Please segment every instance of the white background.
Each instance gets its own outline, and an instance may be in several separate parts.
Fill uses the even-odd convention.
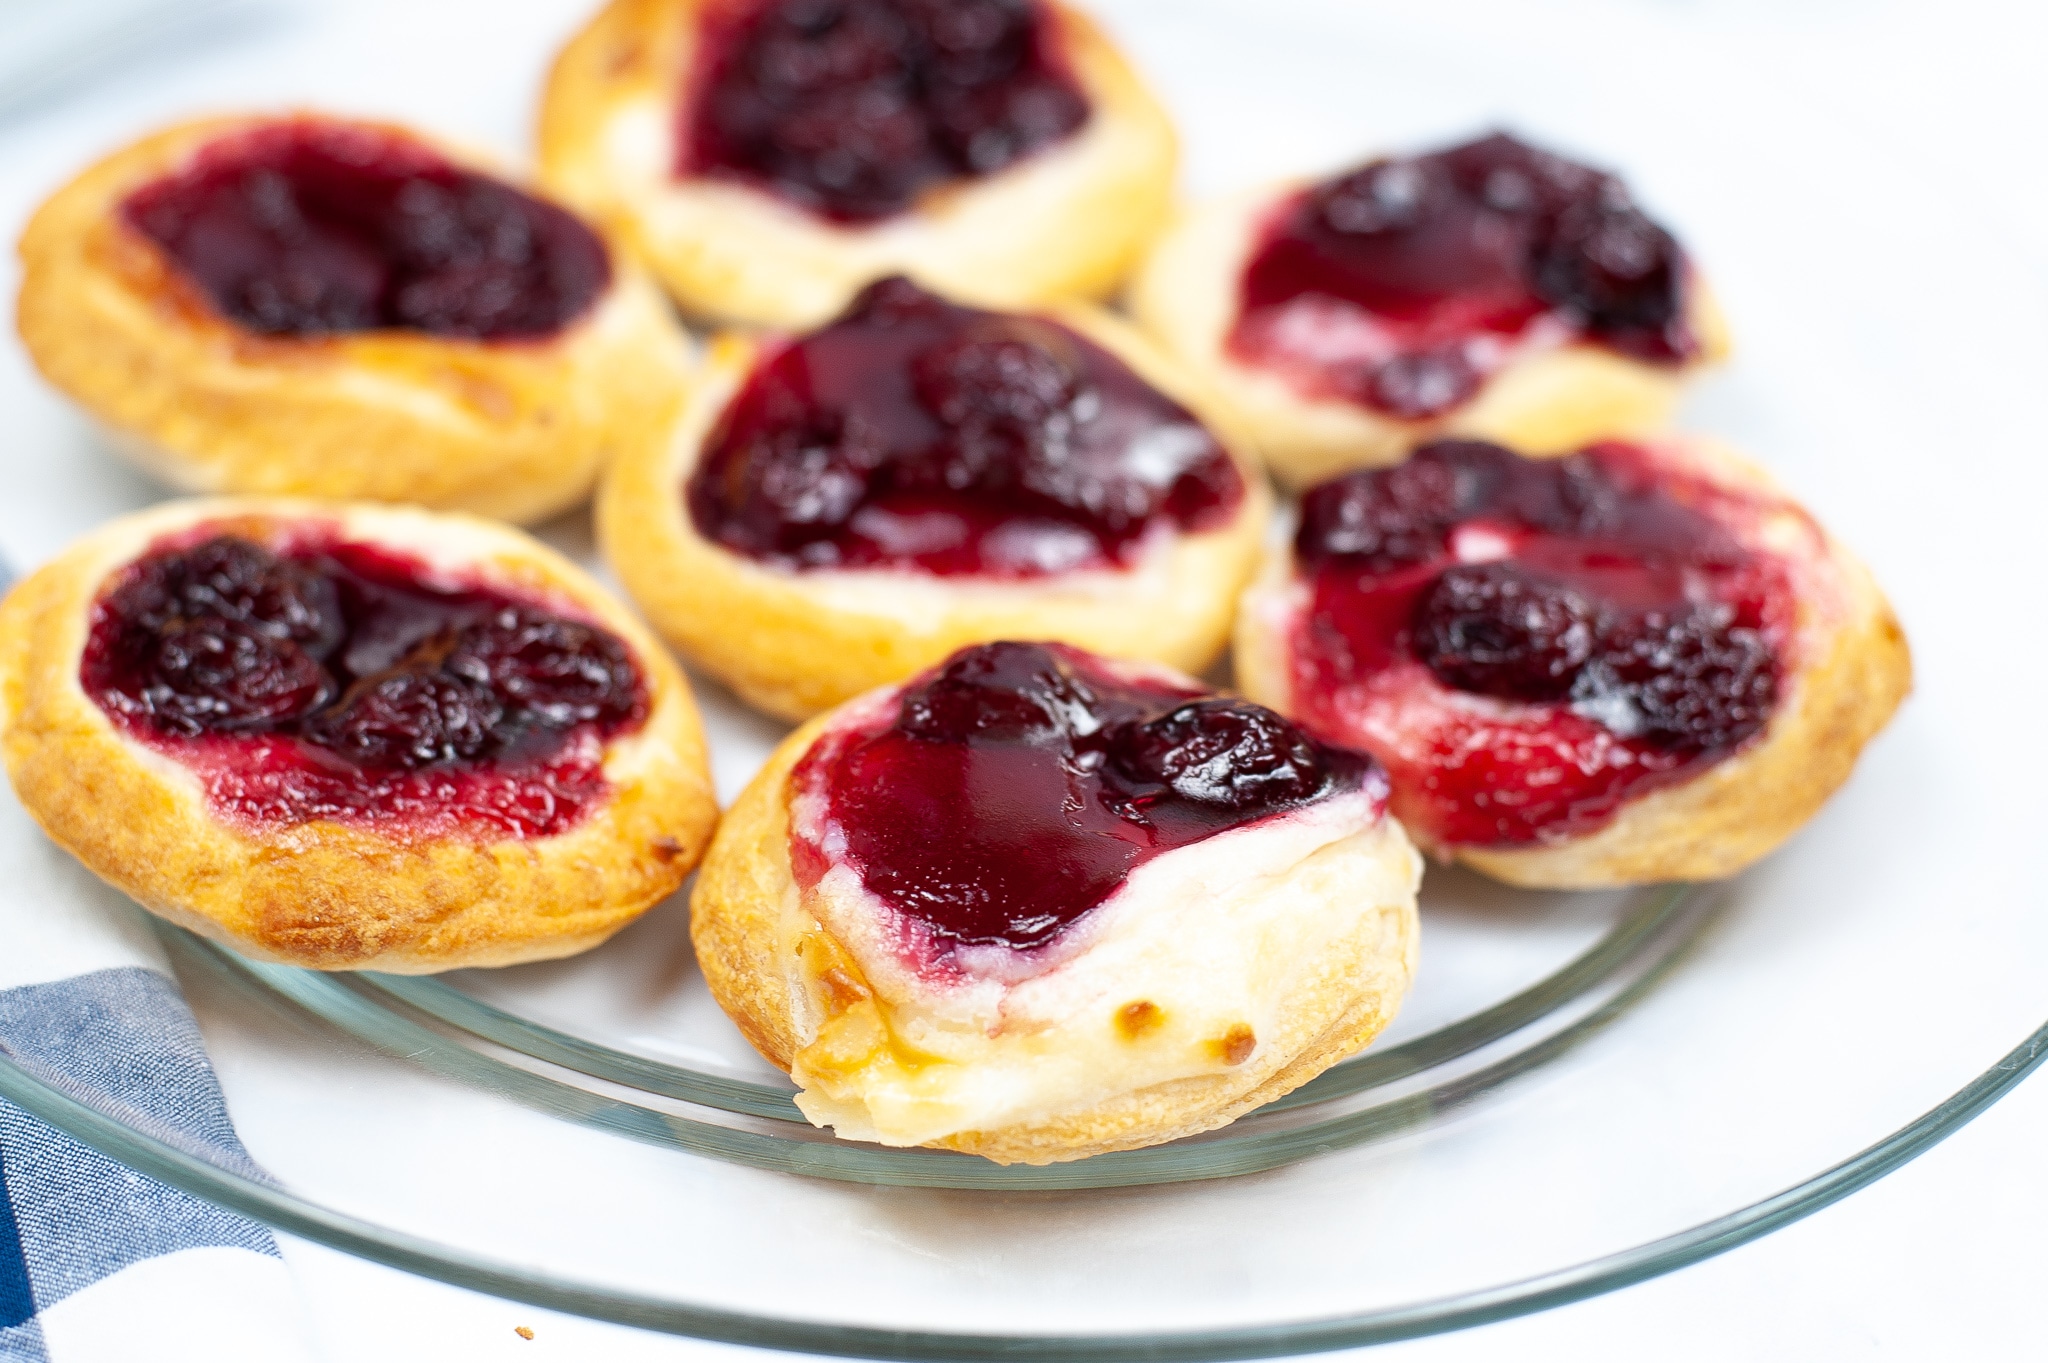
[[[2034,1358],[2048,1355],[2038,1314],[2048,1226],[2048,1084],[2037,1079],[1923,1159],[1855,1198],[1756,1244],[1649,1284],[1535,1317],[1375,1351],[1382,1359]],[[1467,24],[1494,48],[1526,37],[1533,53],[1565,36],[1610,61],[1628,64],[1682,48],[1688,59],[1671,73],[1668,94],[1727,120],[1730,137],[1769,141],[1774,118],[1824,116],[1846,142],[1916,173],[1870,185],[1868,213],[1968,221],[1976,240],[1939,243],[1960,255],[1990,251],[2022,262],[2010,281],[2012,307],[2042,311],[2048,244],[2043,58],[2048,56],[2048,25],[2035,7],[1996,3],[1892,4],[1831,0],[1620,0],[1496,5],[1458,2],[1434,7],[1432,19]],[[36,199],[76,168],[80,148],[109,146],[169,114],[208,108],[206,72],[244,63],[225,88],[278,101],[306,98],[410,115],[516,154],[529,91],[553,38],[577,22],[582,0],[487,6],[380,3],[391,44],[434,44],[450,62],[502,61],[511,66],[498,104],[390,84],[417,63],[382,63],[375,48],[320,49],[321,6],[283,1],[244,5],[84,72],[67,93],[0,117],[7,152],[0,229],[11,235]],[[411,1278],[308,1245],[286,1247],[328,1355],[337,1359],[691,1359],[743,1352],[573,1320]],[[17,563],[44,557],[75,529],[67,509],[0,498],[0,543]],[[2041,431],[2011,430],[2015,460],[2041,459]],[[247,63],[272,50],[295,56],[252,77]],[[2,440],[37,439],[10,411]],[[1913,279],[1940,273],[1937,259],[1910,262]],[[1259,5],[1245,3],[1243,23],[1258,24]],[[1871,278],[1872,291],[1901,286],[1898,280]],[[18,373],[23,357],[10,348],[3,361]]]

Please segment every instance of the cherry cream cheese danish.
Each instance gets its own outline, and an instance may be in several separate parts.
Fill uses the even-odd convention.
[[[521,534],[477,519],[405,509],[249,499],[173,503],[108,525],[17,586],[0,607],[0,748],[20,800],[54,840],[152,911],[256,957],[312,967],[422,972],[563,956],[593,946],[679,886],[707,844],[716,815],[696,710],[682,674],[629,614],[569,562]]]
[[[896,277],[870,286],[838,321],[799,338],[722,339],[673,430],[654,433],[610,470],[599,500],[599,535],[613,569],[666,638],[757,706],[795,718],[808,715],[939,661],[963,644],[1004,637],[1045,637],[1199,672],[1226,646],[1236,595],[1253,570],[1271,499],[1260,477],[1190,411],[1198,403],[1137,333],[1094,309],[1070,304],[1039,315],[997,314],[954,305]]]
[[[870,280],[912,269],[935,287],[997,307],[1104,294],[1120,283],[1165,217],[1177,161],[1175,137],[1166,116],[1105,36],[1083,15],[1054,0],[615,0],[561,54],[549,80],[539,123],[543,175],[553,189],[628,237],[691,314],[788,328],[822,323]]]
[[[123,450],[164,481],[188,491],[306,495],[408,502],[532,522],[583,500],[611,451],[672,403],[687,367],[684,341],[656,288],[577,217],[404,128],[309,115],[224,117],[171,128],[107,157],[60,191],[34,215],[21,241],[20,335],[42,372],[103,422]]]
[[[1563,453],[1599,438],[1650,430],[1663,423],[1686,378],[1727,351],[1724,327],[1694,268],[1673,237],[1635,206],[1619,179],[1497,134],[1426,155],[1380,159],[1325,181],[1269,188],[1194,211],[1166,235],[1138,276],[1131,299],[1137,317],[1238,411],[1279,479],[1297,488],[1347,468],[1386,465],[1428,438],[1445,433],[1491,438],[1534,453]]]
[[[1479,442],[1436,442],[1393,470],[1355,472],[1307,492],[1296,539],[1247,594],[1238,625],[1237,677],[1250,695],[1295,717],[1320,738],[1370,750],[1391,774],[1394,810],[1424,846],[1518,885],[1582,887],[1729,876],[1769,852],[1797,829],[1849,774],[1862,746],[1883,727],[1910,687],[1909,650],[1889,607],[1865,568],[1752,466],[1703,442],[1666,437],[1653,444],[1606,443],[1560,459],[1530,460]]]
[[[1419,858],[1386,809],[1384,776],[1368,757],[1321,745],[1269,709],[1204,693],[1192,680],[1154,667],[1103,660],[1057,644],[998,642],[969,648],[903,686],[881,689],[797,730],[742,795],[722,826],[693,892],[693,935],[712,992],[762,1054],[792,1073],[805,1115],[851,1139],[963,1149],[1002,1162],[1045,1163],[1151,1144],[1216,1127],[1296,1087],[1369,1042],[1394,1015],[1414,971]]]

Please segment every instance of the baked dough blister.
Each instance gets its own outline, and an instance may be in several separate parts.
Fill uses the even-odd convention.
[[[1233,459],[1244,487],[1241,498],[1222,524],[1187,530],[1158,525],[1129,564],[1010,579],[929,573],[908,567],[795,568],[742,555],[704,535],[686,503],[685,489],[737,393],[788,338],[718,337],[672,426],[650,432],[611,467],[597,501],[599,535],[608,563],[658,630],[693,661],[760,709],[800,719],[941,660],[965,643],[1002,638],[1050,638],[1118,657],[1148,659],[1197,673],[1209,666],[1227,645],[1236,595],[1252,571],[1272,503],[1255,463],[1198,391],[1136,331],[1099,309],[1069,302],[1034,311],[1101,348],[1155,391],[1193,414]]]
[[[1183,210],[1158,240],[1132,280],[1128,303],[1140,324],[1178,358],[1255,441],[1276,480],[1300,490],[1349,468],[1391,465],[1428,439],[1453,436],[1492,440],[1529,453],[1565,453],[1597,440],[1651,432],[1666,424],[1687,383],[1704,368],[1724,360],[1730,349],[1728,329],[1715,299],[1695,265],[1686,280],[1684,323],[1696,340],[1697,351],[1682,363],[1653,363],[1542,321],[1512,341],[1505,361],[1490,369],[1471,395],[1445,410],[1412,417],[1308,386],[1289,374],[1237,352],[1232,336],[1241,319],[1245,274],[1271,231],[1305,196],[1343,181],[1295,180],[1230,195]]]
[[[751,185],[679,173],[679,139],[702,25],[712,0],[614,0],[561,52],[550,74],[538,125],[542,177],[551,190],[620,233],[651,266],[686,312],[707,318],[787,328],[813,326],[836,314],[861,287],[888,274],[910,274],[936,290],[993,307],[1021,307],[1063,297],[1103,297],[1119,285],[1168,212],[1177,159],[1176,137],[1166,115],[1101,30],[1081,12],[1052,0],[1034,0],[1034,10],[1089,105],[1088,119],[1072,134],[992,173],[938,187],[906,211],[871,223],[834,223]]]
[[[20,241],[19,333],[41,372],[102,422],[117,448],[153,475],[185,492],[310,496],[412,503],[531,523],[567,509],[587,496],[605,461],[672,404],[688,368],[688,348],[661,295],[628,255],[593,240],[608,257],[608,277],[587,307],[550,334],[491,340],[390,326],[309,334],[265,333],[224,314],[194,277],[123,213],[129,198],[253,137],[301,135],[441,162],[453,172],[513,183],[481,158],[399,126],[306,113],[208,118],[171,127],[115,152],[80,174],[36,211]]]
[[[205,499],[170,503],[105,525],[16,586],[0,605],[0,747],[21,802],[58,844],[155,913],[258,958],[317,968],[416,973],[559,957],[590,948],[679,887],[708,842],[716,816],[700,722],[686,679],[639,622],[576,566],[521,533],[467,516],[386,507],[273,499]],[[235,552],[260,554],[308,536],[419,568],[423,594],[486,593],[457,600],[472,623],[519,606],[530,620],[567,622],[570,652],[545,655],[549,641],[527,628],[528,663],[556,671],[527,692],[529,729],[547,730],[548,706],[573,706],[591,656],[631,667],[639,690],[632,716],[608,734],[569,728],[558,741],[575,789],[551,789],[558,768],[544,765],[530,781],[486,787],[483,816],[461,807],[463,769],[435,758],[377,785],[367,811],[294,815],[293,772],[357,779],[351,752],[408,738],[389,727],[408,701],[402,685],[351,736],[318,751],[277,741],[275,727],[248,721],[249,704],[282,712],[312,666],[291,650],[281,680],[224,701],[221,649],[260,649],[294,618],[273,600],[218,574],[185,591],[151,628],[182,652],[147,677],[176,673],[187,689],[167,701],[195,720],[183,738],[119,718],[85,688],[81,667],[106,654],[112,598],[140,561],[231,536]],[[321,649],[380,647],[393,656],[341,694],[323,677],[324,704],[340,708],[415,665],[453,688],[444,653],[462,653],[462,637],[413,639],[398,625],[352,624],[339,645],[329,624]],[[269,740],[289,779],[260,787],[272,804],[228,800],[251,745]],[[516,703],[495,679],[480,702],[472,689],[431,693],[443,716],[464,695],[473,708]],[[403,799],[383,793],[404,776]],[[476,718],[454,715],[445,730]]]
[[[1418,856],[1384,808],[1384,787],[1369,767],[1329,780],[1317,795],[1167,850],[1124,874],[1107,897],[1049,934],[1041,921],[1024,923],[1029,950],[984,938],[942,938],[874,889],[886,868],[862,869],[874,802],[847,814],[840,763],[870,760],[861,742],[913,723],[919,699],[963,670],[1049,655],[1037,645],[999,644],[970,650],[905,686],[884,688],[803,725],[780,747],[726,816],[693,892],[693,938],[712,993],[758,1050],[796,1078],[805,1115],[849,1138],[963,1150],[1003,1162],[1045,1163],[1147,1145],[1217,1127],[1303,1083],[1364,1045],[1393,1018],[1415,967]],[[1050,650],[1102,692],[1124,683],[1157,689],[1159,711],[1202,693],[1198,684],[1162,669]],[[895,878],[889,892],[939,900],[935,913],[959,912],[974,891]],[[1218,769],[1254,779],[1274,766],[1241,741]],[[1268,733],[1294,730],[1244,702],[1194,702],[1263,718]],[[946,876],[974,863],[972,824],[961,857],[933,854]],[[1060,810],[1018,804],[1021,821],[1060,820]],[[1017,874],[1055,873],[1051,867],[1012,867]],[[1011,788],[1038,790],[1027,775]]]
[[[1277,545],[1241,604],[1234,650],[1238,682],[1249,696],[1307,722],[1323,739],[1373,750],[1390,767],[1394,809],[1423,846],[1512,884],[1546,888],[1585,888],[1730,877],[1790,838],[1849,775],[1864,745],[1885,725],[1912,685],[1910,654],[1896,617],[1866,568],[1755,465],[1708,439],[1668,435],[1620,448],[1625,464],[1655,487],[1679,487],[1679,500],[1706,510],[1710,533],[1727,539],[1702,559],[1746,557],[1773,584],[1765,622],[1733,626],[1734,645],[1775,655],[1774,680],[1748,679],[1752,696],[1768,688],[1770,698],[1720,748],[1676,752],[1669,774],[1626,787],[1618,805],[1573,823],[1566,810],[1552,826],[1516,824],[1517,836],[1504,841],[1443,836],[1442,823],[1470,811],[1438,802],[1476,759],[1524,762],[1564,783],[1644,755],[1614,740],[1633,733],[1627,706],[1590,670],[1602,666],[1597,622],[1577,647],[1593,656],[1567,660],[1586,669],[1542,701],[1467,693],[1417,660],[1425,619],[1403,615],[1382,662],[1345,665],[1306,641],[1337,626],[1318,616],[1317,573],[1304,570],[1292,545]],[[1649,673],[1648,686],[1689,666],[1728,668],[1741,661],[1697,664],[1698,651],[1730,643],[1707,627],[1704,640],[1682,633],[1684,607],[1664,607],[1651,623],[1673,628],[1623,661]],[[1521,563],[1510,543],[1518,531],[1481,523],[1452,530],[1447,548],[1411,553],[1426,575],[1450,564]],[[1470,636],[1497,660],[1551,646],[1569,630],[1552,627],[1548,643],[1503,640],[1491,624]],[[1590,732],[1571,761],[1546,755],[1548,716]],[[1414,567],[1345,567],[1341,558],[1325,572],[1391,582]],[[1693,583],[1701,620],[1731,609]],[[1693,700],[1680,692],[1664,703],[1685,723]],[[1474,798],[1496,800],[1502,778],[1489,779]],[[1491,738],[1444,739],[1446,733],[1484,734],[1495,719],[1501,722]],[[1541,579],[1558,560],[1555,550],[1532,570]],[[1532,622],[1548,607],[1523,601]],[[1530,466],[1555,471],[1566,466],[1545,459]],[[1642,552],[1656,572],[1656,546]],[[1695,579],[1710,568],[1682,568]]]

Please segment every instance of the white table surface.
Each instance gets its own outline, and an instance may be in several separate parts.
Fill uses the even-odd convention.
[[[1920,1160],[1849,1200],[1759,1242],[1653,1282],[1533,1317],[1367,1352],[1386,1360],[1545,1359],[2014,1359],[2048,1357],[2039,1283],[2048,1265],[2048,1081],[2037,1078]],[[1978,195],[1986,230],[2033,265],[2022,295],[2039,298],[2048,270],[2048,179],[2042,172],[2048,101],[2039,67],[2048,50],[2048,17],[2039,7],[1997,0],[1597,0],[1572,6],[1594,43],[1622,60],[1679,45],[1690,54],[1679,95],[1739,107],[1782,101],[1830,109],[1851,132],[1929,170],[1924,192]],[[332,13],[312,0],[257,0],[101,65],[70,91],[0,116],[0,233],[11,239],[33,204],[92,152],[176,114],[245,102],[312,101],[408,115],[517,154],[533,82],[553,41],[579,21],[586,0],[457,5],[451,0],[356,0],[388,9],[394,41],[461,47],[475,40],[512,70],[497,104],[434,94],[362,51],[266,67],[260,54],[318,52],[317,34]],[[569,1318],[407,1276],[305,1242],[286,1241],[320,1343],[331,1360],[696,1360],[753,1353]],[[35,509],[0,501],[0,548],[17,562],[37,560],[58,547]],[[1552,5],[1446,0],[1445,9],[1493,31],[1556,23]],[[10,335],[0,346],[1,378],[18,381],[27,363]],[[1911,186],[1883,186],[1873,211],[1910,211]],[[489,11],[485,38],[464,17]],[[0,266],[0,285],[12,294],[12,259]]]

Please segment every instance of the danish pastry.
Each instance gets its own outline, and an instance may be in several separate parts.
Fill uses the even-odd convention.
[[[1155,1143],[1216,1127],[1298,1086],[1378,1035],[1402,1001],[1415,965],[1418,856],[1385,809],[1385,780],[1368,758],[1319,745],[1268,709],[1203,693],[1191,680],[1148,665],[1108,662],[1059,645],[1000,642],[972,647],[903,686],[880,689],[797,730],[741,796],[718,833],[692,895],[693,937],[711,991],[753,1044],[797,1081],[804,1114],[847,1138],[965,1150],[1001,1162],[1047,1163]]]
[[[689,358],[680,332],[654,285],[575,216],[502,180],[468,158],[396,126],[302,114],[216,118],[173,127],[109,156],[60,190],[32,218],[22,238],[18,328],[37,366],[106,425],[121,449],[154,475],[185,491],[280,494],[418,503],[527,522],[561,511],[586,498],[608,454],[674,400]]]
[[[1526,459],[1484,442],[1435,442],[1395,469],[1354,472],[1309,491],[1292,546],[1275,554],[1239,614],[1237,677],[1250,696],[1293,716],[1322,739],[1370,750],[1391,775],[1393,809],[1423,846],[1516,885],[1580,887],[1728,877],[1780,845],[1848,776],[1862,748],[1886,723],[1911,686],[1908,644],[1867,569],[1754,467],[1706,442],[1667,436],[1652,443],[1608,442],[1560,459]]]
[[[564,956],[595,945],[680,885],[708,842],[716,814],[697,714],[685,678],[633,617],[572,564],[522,534],[478,519],[409,509],[262,499],[173,502],[103,527],[17,586],[0,605],[0,750],[22,803],[58,844],[154,912],[256,957],[310,967],[415,973]]]
[[[841,319],[798,339],[720,339],[672,429],[653,433],[612,467],[598,499],[599,538],[616,575],[667,639],[758,707],[799,719],[939,661],[965,643],[1004,637],[1054,637],[1102,652],[1200,671],[1226,646],[1236,595],[1253,570],[1270,503],[1261,478],[1189,410],[1201,407],[1140,336],[1095,309],[1069,304],[1036,315],[998,314],[957,306],[897,277],[870,285]]]
[[[1281,482],[1299,488],[1346,469],[1389,464],[1429,438],[1452,433],[1493,440],[1535,453],[1564,453],[1597,439],[1647,432],[1662,424],[1687,378],[1728,350],[1724,324],[1694,266],[1671,235],[1636,207],[1619,179],[1496,133],[1471,143],[1423,155],[1376,160],[1319,183],[1275,186],[1190,212],[1166,234],[1138,274],[1130,300],[1138,320],[1233,407]]]
[[[556,193],[626,236],[690,314],[777,327],[814,327],[839,312],[864,284],[909,271],[936,289],[998,308],[1034,305],[1062,296],[1103,296],[1121,282],[1165,217],[1176,167],[1176,140],[1166,116],[1106,37],[1083,14],[1052,0],[613,0],[559,56],[547,85],[538,129],[543,176]]]

